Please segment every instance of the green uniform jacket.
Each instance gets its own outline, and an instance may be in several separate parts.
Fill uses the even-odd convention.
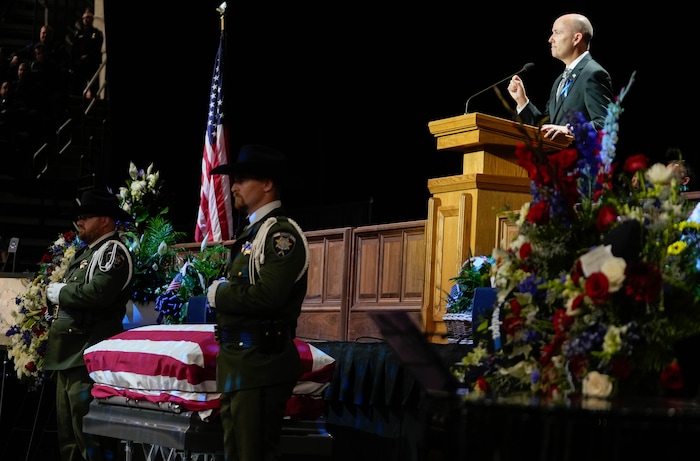
[[[129,251],[120,241],[117,234],[113,233],[89,247],[79,250],[71,260],[62,281],[67,284],[61,289],[59,296],[59,314],[50,327],[46,354],[44,360],[44,369],[49,370],[64,370],[85,365],[83,353],[86,348],[100,341],[124,331],[122,322],[131,293],[131,281],[133,274],[133,266]]]
[[[307,244],[303,234],[283,216],[284,210],[278,207],[241,234],[237,239],[231,251],[231,260],[228,270],[228,282],[220,283],[215,294],[215,306],[217,322],[220,329],[257,332],[264,321],[279,321],[289,328],[290,334],[280,352],[264,352],[258,345],[246,346],[230,342],[221,342],[217,362],[217,386],[220,393],[298,380],[301,374],[301,365],[298,352],[292,340],[303,301],[307,291]],[[261,227],[272,216],[278,221],[268,230],[264,243],[264,250],[256,252],[252,244]],[[254,284],[249,279],[251,267],[254,272]],[[260,262],[259,268],[254,267],[256,258]]]

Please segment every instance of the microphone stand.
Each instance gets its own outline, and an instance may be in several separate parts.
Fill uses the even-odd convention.
[[[525,72],[534,67],[534,63],[526,63],[521,69],[516,72],[493,84],[474,94],[468,98],[465,104],[465,114],[468,114],[468,106],[470,101],[475,97],[482,94],[487,91],[495,87],[516,75],[522,72]]]

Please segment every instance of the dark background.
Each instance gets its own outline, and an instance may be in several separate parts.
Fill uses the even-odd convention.
[[[426,5],[388,7],[361,3],[309,5],[294,2],[243,7],[230,1],[226,15],[225,97],[232,160],[243,143],[265,143],[281,149],[293,161],[292,180],[283,199],[292,212],[373,199],[372,223],[384,223],[427,218],[428,179],[461,173],[461,155],[437,150],[428,122],[462,114],[468,97],[519,70],[528,61],[536,67],[523,76],[530,98],[542,108],[563,63],[551,57],[548,41],[554,19],[569,9],[493,3],[477,7]],[[171,200],[171,217],[182,230],[192,233],[197,212],[201,164],[210,83],[220,32],[218,1],[189,2],[186,8],[176,3],[163,10],[143,10],[130,0],[105,5],[106,36],[113,128],[114,186],[124,184],[130,159],[143,168],[155,161]],[[682,71],[694,43],[688,10],[664,1],[661,8],[631,11],[611,3],[579,9],[595,26],[591,55],[610,71],[616,94],[636,71],[636,80],[623,104],[617,160],[640,153],[662,162],[667,147],[679,147],[685,158],[695,165],[694,114],[697,103],[690,74]],[[509,116],[493,90],[472,98],[468,111]],[[300,223],[309,231],[317,222]]]

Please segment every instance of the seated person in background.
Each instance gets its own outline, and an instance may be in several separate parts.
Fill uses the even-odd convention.
[[[669,168],[673,168],[677,174],[679,187],[681,192],[686,192],[690,190],[691,184],[693,184],[695,179],[695,175],[693,170],[686,160],[683,159],[680,149],[673,147],[666,150],[667,165]]]

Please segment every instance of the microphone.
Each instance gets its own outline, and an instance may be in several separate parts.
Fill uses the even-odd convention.
[[[509,79],[518,74],[530,70],[534,67],[534,63],[530,62],[524,65],[521,69],[514,73],[499,81],[476,93],[469,97],[466,102],[465,107],[465,114],[469,113],[468,112],[468,106],[471,99],[487,91]]]

